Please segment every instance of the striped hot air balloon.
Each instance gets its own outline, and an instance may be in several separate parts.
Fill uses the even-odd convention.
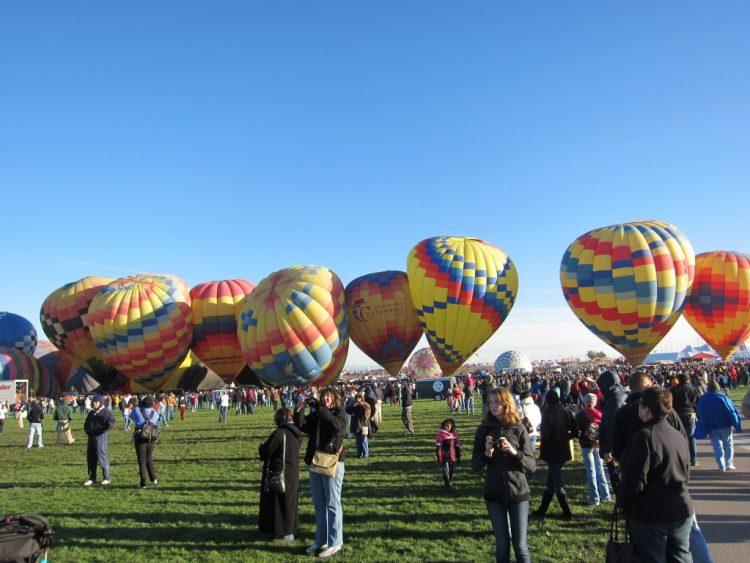
[[[687,321],[726,362],[750,336],[750,256],[738,252],[722,251],[713,251],[697,255],[695,262],[695,277],[688,298],[684,314]]]
[[[365,275],[354,280],[346,287],[345,292],[351,339],[361,350],[392,375],[397,375],[422,335],[422,330],[409,291],[407,274],[400,271],[385,271]]]
[[[681,314],[694,276],[695,256],[689,241],[676,227],[662,221],[643,221],[613,225],[593,230],[581,236],[570,245],[562,258],[560,276],[564,297],[574,313],[589,330],[624,356],[631,365],[639,365],[670,330]]]
[[[411,295],[420,323],[444,375],[449,377],[499,328],[511,310],[518,292],[518,276],[513,262],[502,250],[484,241],[474,238],[440,236],[423,240],[412,249],[407,259],[407,270]]]
[[[246,364],[237,338],[237,317],[242,300],[254,289],[255,285],[244,279],[226,280],[202,283],[196,286],[190,291],[193,316],[193,351],[207,366],[228,383],[234,380]]]
[[[349,342],[349,334],[343,286],[336,274],[324,267],[309,265],[288,268],[274,273],[261,281],[258,285],[243,301],[238,324],[238,337],[246,361],[262,380],[269,384],[328,385],[337,379],[346,359]]]
[[[29,380],[29,392],[35,396],[54,397],[59,393],[59,385],[51,373],[43,369],[37,360],[32,356],[28,355],[17,349],[6,347],[0,347],[0,381]]]

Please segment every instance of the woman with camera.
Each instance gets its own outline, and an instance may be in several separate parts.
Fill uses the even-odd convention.
[[[510,546],[512,542],[517,562],[531,562],[527,539],[527,532],[530,491],[525,472],[534,473],[536,466],[527,432],[516,409],[514,399],[506,388],[494,388],[487,393],[489,410],[475,434],[472,459],[472,469],[478,472],[486,468],[484,495],[496,542],[496,561],[508,561],[510,557]],[[510,535],[508,523],[510,519]]]
[[[275,541],[294,541],[294,535],[299,528],[298,509],[299,455],[301,440],[301,433],[293,424],[294,409],[282,408],[275,411],[274,420],[277,427],[271,434],[265,443],[259,446],[259,456],[264,463],[261,484],[259,515],[259,531],[273,537]]]

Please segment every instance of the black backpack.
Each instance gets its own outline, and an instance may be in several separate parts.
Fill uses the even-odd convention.
[[[44,556],[52,543],[53,531],[47,519],[38,515],[9,515],[0,517],[0,563],[35,562]]]
[[[135,437],[136,441],[149,443],[152,442],[156,442],[160,434],[160,430],[157,425],[150,422],[143,411],[139,409],[143,417],[146,421],[143,426],[135,431]]]

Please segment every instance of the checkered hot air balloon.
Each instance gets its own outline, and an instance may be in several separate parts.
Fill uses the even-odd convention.
[[[196,286],[190,291],[193,316],[193,352],[212,370],[228,383],[234,381],[246,363],[241,351],[237,334],[237,317],[242,300],[254,289],[255,285],[244,279],[226,280],[202,283]]]
[[[588,329],[623,355],[631,365],[638,365],[670,330],[682,312],[694,274],[695,256],[689,241],[676,227],[662,221],[643,221],[608,226],[590,231],[574,241],[565,252],[560,266],[560,277],[564,297],[575,314]]]
[[[54,397],[59,393],[59,385],[55,379],[48,371],[43,369],[37,360],[32,356],[28,355],[17,349],[8,347],[0,347],[0,381],[29,380],[29,391],[35,396]]]
[[[158,390],[171,370],[178,367],[188,353],[193,336],[189,289],[185,282],[175,276],[164,274],[143,274],[119,279],[102,288],[92,300],[88,313],[88,322],[94,342],[102,356],[124,376],[151,390]]]
[[[736,252],[724,251],[714,251],[697,255],[695,262],[695,276],[688,298],[684,314],[687,321],[726,362],[750,336],[750,256]]]
[[[88,310],[92,300],[99,291],[115,279],[97,276],[89,276],[75,282],[69,283],[55,290],[45,299],[40,312],[40,321],[43,330],[53,345],[73,359],[75,363],[88,372],[102,385],[114,380],[116,374],[115,368],[104,359],[94,343],[88,325]]]
[[[336,274],[324,267],[308,265],[288,268],[274,273],[261,281],[258,285],[243,301],[238,322],[238,338],[246,361],[262,380],[269,384],[326,385],[334,382],[338,377],[346,359],[349,342],[349,333],[343,286]]]
[[[420,323],[444,375],[452,375],[501,325],[511,310],[518,292],[518,276],[513,262],[502,250],[479,239],[441,236],[423,240],[412,249],[407,259],[407,268],[410,290]]]
[[[421,337],[422,331],[409,291],[407,273],[399,271],[385,271],[365,275],[354,280],[346,287],[345,292],[351,339],[361,350],[392,375],[396,376]]]
[[[426,347],[418,350],[409,358],[408,369],[413,373],[416,378],[442,377],[442,372],[440,365],[437,361],[431,347]]]
[[[37,345],[37,333],[31,322],[19,315],[8,312],[0,312],[0,346],[15,348],[29,355],[33,355]]]

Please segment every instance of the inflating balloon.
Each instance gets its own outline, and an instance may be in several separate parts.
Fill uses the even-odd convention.
[[[15,348],[29,355],[33,355],[37,345],[37,333],[30,321],[19,315],[8,312],[0,312],[0,346]]]
[[[408,369],[413,373],[416,378],[423,378],[438,377],[442,376],[442,371],[440,365],[437,361],[433,352],[430,347],[418,349],[411,357],[408,364]]]
[[[256,286],[243,278],[203,283],[198,285],[190,291],[193,316],[193,351],[207,367],[215,372],[226,382],[231,382],[235,379],[246,364],[238,340],[236,318],[242,301]]]
[[[274,273],[261,281],[258,285],[243,301],[238,324],[238,337],[246,361],[262,380],[270,384],[323,385],[333,383],[338,377],[346,359],[349,341],[348,328],[343,286],[336,274],[324,267],[308,265],[289,268]]]
[[[407,274],[400,271],[385,271],[365,275],[354,280],[346,287],[345,292],[351,339],[361,350],[392,375],[397,375],[422,335],[422,330],[409,291]]]
[[[224,386],[224,381],[215,373],[209,370],[192,350],[185,358],[181,364],[166,375],[161,388],[155,391],[174,391],[176,390],[193,391],[201,389],[216,389]]]
[[[695,262],[695,276],[688,298],[684,313],[686,320],[726,362],[750,336],[750,256],[736,252],[722,251],[714,251],[697,255]]]
[[[43,369],[35,358],[14,348],[6,347],[0,347],[0,381],[29,380],[29,390],[32,395],[47,397],[55,397],[59,391],[59,385],[52,376]]]
[[[159,389],[167,374],[181,363],[188,353],[192,338],[192,318],[188,286],[177,277],[160,274],[146,274],[118,279],[100,290],[92,300],[88,313],[88,322],[94,342],[102,356],[122,374],[151,390]]]
[[[681,314],[694,274],[695,256],[689,241],[675,226],[659,221],[645,221],[613,225],[593,230],[576,239],[566,250],[561,262],[560,276],[563,293],[568,304],[582,323],[599,338],[622,354],[631,365],[639,365],[669,331]]]
[[[499,375],[503,373],[530,373],[532,370],[532,364],[530,359],[523,353],[516,351],[506,351],[497,357],[494,363],[494,371],[495,375]]]
[[[56,380],[60,387],[64,386],[73,369],[74,365],[73,359],[69,356],[60,352],[59,350],[49,350],[40,352],[38,347],[35,356],[41,367],[49,373]]]
[[[518,292],[518,277],[514,264],[502,250],[479,239],[458,237],[434,237],[418,243],[411,251],[407,259],[407,268],[410,290],[420,323],[444,375],[449,376],[469,358],[501,325],[511,310]]]

